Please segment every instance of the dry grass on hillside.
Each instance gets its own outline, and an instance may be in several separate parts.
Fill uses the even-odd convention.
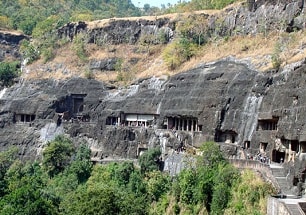
[[[296,62],[302,60],[306,57],[306,32],[300,32],[276,34],[271,34],[266,37],[262,35],[252,36],[238,36],[232,37],[227,40],[221,39],[211,42],[200,48],[197,55],[187,62],[182,65],[179,69],[172,71],[168,69],[163,61],[162,55],[162,51],[165,46],[151,46],[148,52],[147,48],[140,45],[124,45],[101,47],[93,44],[87,45],[88,62],[84,62],[79,59],[74,52],[71,43],[57,50],[56,56],[53,61],[45,64],[40,60],[28,66],[28,73],[23,74],[25,78],[53,78],[60,79],[72,77],[85,77],[85,71],[90,70],[87,63],[94,59],[103,59],[113,57],[117,57],[123,59],[123,69],[120,73],[122,80],[118,83],[118,71],[113,72],[109,71],[94,71],[94,77],[98,80],[112,82],[116,82],[119,84],[127,84],[137,79],[147,77],[156,76],[156,77],[172,75],[195,67],[201,63],[205,63],[215,61],[230,56],[240,59],[248,59],[255,69],[261,71],[265,71],[272,68],[271,54],[275,54],[277,45],[280,45],[281,49],[278,54],[281,60],[282,66],[288,63]],[[135,64],[129,63],[132,58],[139,60]],[[53,72],[46,72],[46,68],[48,70]]]
[[[221,40],[209,43],[202,47],[198,54],[180,68],[179,72],[195,67],[200,63],[204,63],[211,62],[231,56],[241,60],[246,59],[250,61],[255,69],[262,71],[272,69],[271,55],[275,54],[277,45],[280,44],[281,48],[281,52],[279,54],[283,65],[303,60],[306,56],[306,32],[296,32],[291,34],[286,33],[278,34],[272,33],[267,36],[260,35],[254,36],[237,36],[229,38],[227,41]]]
[[[169,20],[174,20],[178,18],[186,17],[191,14],[200,14],[205,13],[203,14],[213,15],[221,12],[219,11],[221,10],[202,10],[198,11],[189,12],[179,13],[175,13],[162,15],[156,16],[148,16],[136,17],[120,18],[116,18],[116,17],[108,19],[98,20],[87,22],[86,23],[88,28],[91,29],[99,28],[108,26],[110,22],[120,20],[128,20],[132,21],[143,20],[154,21],[158,19],[167,18],[171,19]]]

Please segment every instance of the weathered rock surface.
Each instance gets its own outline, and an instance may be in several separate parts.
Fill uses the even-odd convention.
[[[26,39],[26,40],[30,39],[28,37],[24,35],[19,33],[15,33],[3,31],[0,30],[0,62],[4,61],[8,59],[13,60],[21,60],[21,55],[19,51],[19,44],[22,40]]]
[[[111,71],[115,71],[116,69],[116,65],[118,64],[119,60],[119,59],[115,57],[113,58],[109,58],[97,60],[91,60],[89,68],[92,70],[98,70]]]
[[[207,20],[207,31],[204,33],[209,37],[218,35],[220,36],[243,35],[255,35],[261,33],[267,34],[270,30],[275,30],[291,32],[305,28],[304,0],[278,1],[273,0],[269,1],[256,1],[243,4],[234,7],[230,7],[219,14],[210,15],[203,13],[189,16],[204,16]],[[104,44],[121,44],[123,43],[134,44],[140,41],[140,39],[152,35],[155,39],[155,44],[170,42],[174,37],[176,33],[176,27],[179,22],[183,22],[187,17],[177,15],[176,19],[171,19],[166,17],[153,20],[146,20],[142,18],[136,19],[111,19],[107,22],[100,21],[96,21],[89,23],[83,22],[69,23],[58,29],[58,37],[73,39],[75,35],[81,32],[86,33],[89,43]],[[196,32],[189,32],[189,34],[196,34]]]
[[[40,144],[49,139],[45,133],[58,132],[57,128],[52,127],[50,123],[58,123],[57,127],[63,127],[59,130],[68,134],[72,137],[91,140],[92,147],[104,156],[137,157],[137,148],[141,145],[149,146],[162,145],[166,153],[168,149],[176,149],[184,145],[199,147],[204,141],[213,141],[231,143],[244,147],[246,143],[250,142],[250,152],[255,153],[260,149],[260,143],[267,143],[266,150],[272,153],[277,139],[289,141],[305,142],[303,102],[304,93],[303,86],[305,65],[278,73],[260,73],[249,69],[247,65],[229,61],[221,61],[215,63],[204,65],[190,71],[176,75],[167,80],[154,78],[142,80],[126,88],[118,89],[94,80],[80,79],[73,79],[66,81],[45,80],[35,81],[22,81],[0,95],[1,137],[7,137],[0,140],[2,151],[9,145],[22,145],[26,150],[23,154],[31,156],[36,154],[36,147],[24,147],[24,144]],[[128,118],[134,116],[143,117],[142,122],[148,122],[147,126],[135,126],[128,124]],[[267,124],[276,122],[277,129],[263,127]],[[233,157],[237,149],[227,149]],[[154,118],[151,124],[144,115]],[[58,122],[59,114],[65,115]],[[13,135],[19,131],[24,135]],[[262,130],[257,129],[259,121]],[[47,125],[52,128],[48,130]]]

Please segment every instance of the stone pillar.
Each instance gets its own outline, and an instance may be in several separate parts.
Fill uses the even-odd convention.
[[[167,117],[166,121],[167,125],[167,129],[169,129],[169,118]]]
[[[186,131],[189,131],[189,121],[190,123],[189,119],[186,120],[187,126],[186,127]]]
[[[290,140],[289,143],[289,148],[288,146],[289,149],[289,153],[288,160],[289,162],[292,157],[291,143],[291,142]]]
[[[182,130],[182,120],[183,119],[179,118],[179,130]]]
[[[193,133],[194,129],[194,120],[192,118],[191,123],[191,130]]]
[[[177,118],[174,118],[174,127],[176,131],[177,129]]]
[[[195,131],[198,131],[198,121],[196,121],[195,126]]]
[[[185,123],[185,119],[183,119],[182,122],[182,129],[184,132]]]

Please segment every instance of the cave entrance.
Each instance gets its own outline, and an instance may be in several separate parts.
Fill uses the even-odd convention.
[[[274,117],[271,119],[262,119],[258,120],[257,129],[258,130],[277,130],[277,126],[279,118],[278,117]]]
[[[275,162],[279,163],[284,162],[285,158],[285,152],[281,152],[277,150],[274,149],[272,152],[272,161]]]
[[[260,151],[261,153],[265,153],[267,148],[268,144],[267,142],[261,142],[260,145]]]
[[[306,142],[300,142],[300,145],[301,153],[306,153]]]
[[[298,141],[296,140],[292,140],[291,143],[291,151],[296,151],[294,152],[298,153],[300,149],[300,145]]]
[[[72,104],[72,112],[75,116],[76,115],[83,112],[84,110],[84,96],[85,98],[87,94],[71,94]]]
[[[198,123],[198,119],[195,117],[189,117],[185,116],[187,117],[167,117],[163,126],[163,129],[181,130],[184,131],[195,131],[197,132],[202,131],[202,125],[199,125]]]

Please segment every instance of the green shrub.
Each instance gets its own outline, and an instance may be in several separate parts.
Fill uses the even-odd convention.
[[[19,71],[19,63],[17,62],[0,62],[0,80],[4,86],[9,86],[13,84],[13,79],[17,77],[18,77]]]
[[[71,161],[71,157],[74,150],[71,140],[68,139],[62,136],[57,136],[54,141],[48,143],[47,147],[44,149],[43,154],[43,164],[42,162],[43,167],[51,178],[63,171],[69,165]]]
[[[280,43],[276,43],[275,48],[274,46],[274,51],[271,57],[272,65],[273,69],[279,70],[280,67],[282,63],[282,59],[280,55],[282,51],[281,52],[281,47]]]
[[[159,148],[152,148],[142,154],[139,159],[139,163],[141,170],[142,173],[151,172],[149,171],[159,170],[160,167],[159,158],[161,154],[161,152]]]
[[[27,64],[29,64],[33,62],[38,59],[40,58],[39,53],[36,47],[27,40],[23,40],[21,43],[21,45],[20,50],[23,55],[23,57],[27,60]]]
[[[92,70],[88,69],[86,70],[85,70],[84,74],[85,78],[90,79],[95,79],[95,76]]]
[[[193,43],[189,40],[185,38],[180,38],[175,40],[167,46],[164,50],[162,54],[163,59],[168,68],[168,69],[172,70],[176,69],[191,58],[191,57],[195,55],[197,50],[196,44]]]
[[[87,41],[86,34],[82,33],[80,33],[76,35],[73,40],[73,49],[76,53],[76,54],[79,58],[81,60],[84,62],[88,61],[87,60],[87,54],[85,45]]]

